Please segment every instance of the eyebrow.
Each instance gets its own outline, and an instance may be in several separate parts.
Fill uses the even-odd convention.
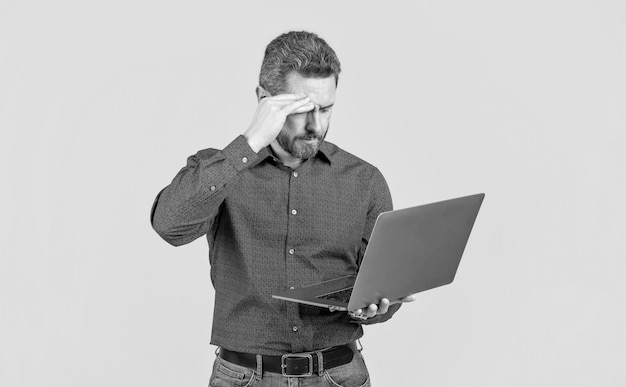
[[[334,104],[334,103],[323,107],[321,106],[319,106],[319,110],[321,110],[329,108],[335,105]]]

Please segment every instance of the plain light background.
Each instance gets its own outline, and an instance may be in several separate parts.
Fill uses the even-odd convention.
[[[216,349],[209,345],[213,298],[205,238],[178,249],[165,244],[150,228],[149,211],[154,198],[185,163],[187,156],[207,147],[222,148],[247,128],[256,107],[254,92],[264,48],[280,32],[304,29],[318,33],[337,51],[343,67],[328,139],[379,167],[389,182],[396,209],[478,192],[487,194],[454,284],[422,294],[387,323],[365,328],[364,353],[375,386],[622,386],[626,384],[626,201],[626,4],[622,1],[414,1],[382,3],[369,1],[221,1],[0,1],[0,219],[0,386],[205,386]]]

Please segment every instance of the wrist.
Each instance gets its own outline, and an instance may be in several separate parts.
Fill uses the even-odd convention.
[[[260,143],[253,138],[253,137],[246,133],[243,134],[243,135],[251,149],[256,153],[258,153],[263,147]]]

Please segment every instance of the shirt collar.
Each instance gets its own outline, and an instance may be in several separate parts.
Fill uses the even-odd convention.
[[[319,158],[325,161],[332,165],[332,160],[336,150],[333,144],[323,141],[320,147],[318,152],[315,157]],[[269,145],[259,151],[258,156],[258,162],[261,162],[268,158],[278,159]]]
[[[332,160],[335,152],[335,148],[332,144],[325,141],[323,141],[320,146],[317,156],[321,156],[323,158],[330,164],[332,164]]]

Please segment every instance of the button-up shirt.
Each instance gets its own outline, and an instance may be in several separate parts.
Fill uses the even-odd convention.
[[[377,168],[326,141],[321,143],[319,152],[295,169],[284,166],[268,146],[255,154],[243,136],[239,136],[222,150],[205,149],[188,158],[187,164],[158,195],[152,208],[151,220],[154,228],[161,237],[173,245],[186,244],[205,234],[208,241],[212,283],[215,289],[215,303],[211,343],[235,351],[269,355],[316,350],[353,341],[364,335],[361,325],[385,321],[398,309],[399,305],[391,305],[388,313],[357,323],[344,312],[332,312],[326,308],[305,305],[272,298],[273,293],[293,287],[305,286],[357,272],[378,214],[393,208],[387,183]]]

